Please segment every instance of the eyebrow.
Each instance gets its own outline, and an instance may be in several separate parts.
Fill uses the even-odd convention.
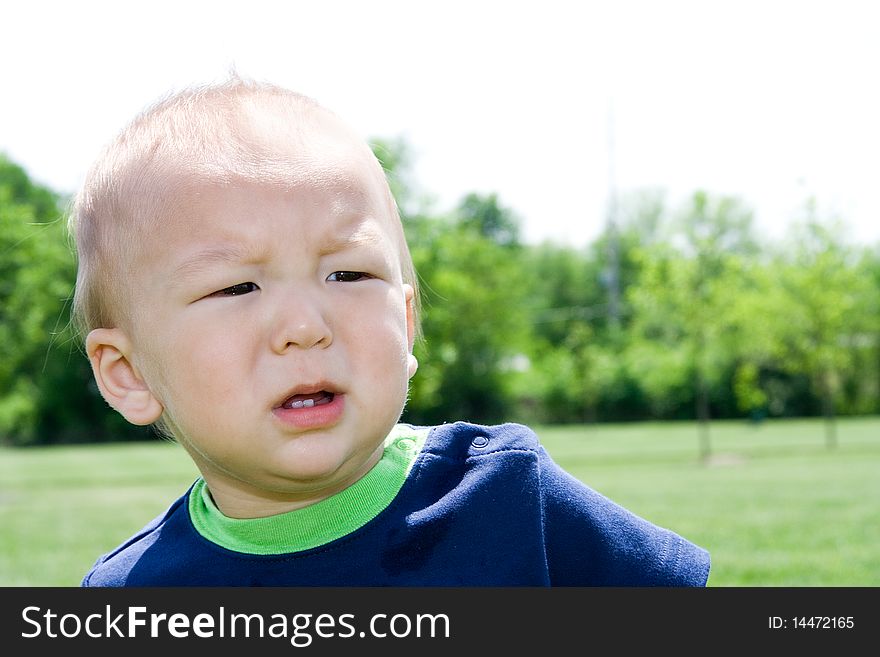
[[[174,284],[206,271],[214,264],[253,263],[259,260],[252,251],[236,244],[231,244],[206,248],[188,255],[185,260],[176,266],[172,272],[171,283]],[[318,249],[318,258],[348,250],[381,243],[384,238],[383,232],[375,226],[375,221],[368,221],[369,217],[362,217],[345,223],[353,227],[341,233],[335,233]]]
[[[248,251],[236,245],[226,245],[206,248],[189,255],[186,260],[177,265],[172,273],[172,282],[191,277],[206,270],[212,265],[240,262],[251,259]]]
[[[377,229],[374,221],[368,221],[366,217],[353,221],[354,227],[341,234],[336,233],[322,245],[317,255],[322,256],[330,255],[348,249],[377,244],[381,242],[383,238],[382,231]]]

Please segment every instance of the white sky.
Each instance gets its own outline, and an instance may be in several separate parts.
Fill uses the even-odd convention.
[[[614,178],[619,192],[646,187],[666,189],[671,204],[698,189],[739,196],[756,210],[756,222],[766,236],[777,237],[811,194],[825,212],[841,215],[852,228],[851,239],[872,243],[880,242],[880,4],[868,1],[785,2],[781,1],[495,1],[287,0],[105,2],[33,0],[0,4],[0,148],[38,181],[64,193],[75,190],[100,147],[146,105],[173,89],[223,78],[232,65],[243,75],[284,85],[312,96],[345,118],[366,137],[406,137],[416,156],[416,181],[444,210],[470,191],[493,192],[523,220],[524,236],[531,241],[548,238],[580,245],[593,238],[603,225],[609,189],[609,108],[613,107]]]

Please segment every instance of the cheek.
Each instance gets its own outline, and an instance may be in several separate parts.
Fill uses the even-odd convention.
[[[360,322],[348,324],[345,341],[352,351],[351,357],[356,359],[365,372],[368,372],[372,383],[378,386],[386,386],[397,375],[398,371],[405,372],[408,352],[407,329],[405,319],[405,307],[396,296],[388,296],[380,312],[372,313],[368,316],[361,316]]]
[[[216,409],[223,399],[233,399],[242,392],[236,385],[241,383],[241,368],[249,361],[250,355],[246,349],[251,342],[232,330],[191,330],[185,326],[179,326],[176,330],[167,332],[151,346],[152,362],[157,365],[153,378],[162,401],[175,400],[174,408],[165,405],[169,412],[186,409],[187,413]]]

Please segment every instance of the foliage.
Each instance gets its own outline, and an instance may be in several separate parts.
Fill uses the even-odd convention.
[[[63,199],[44,187],[31,183],[24,170],[0,155],[0,443],[71,442],[146,437],[148,431],[130,426],[106,406],[91,381],[91,371],[70,326],[70,304],[75,278],[75,263],[68,241],[63,212]]]
[[[410,238],[413,258],[422,282],[424,316],[422,322],[424,338],[417,346],[416,355],[420,363],[418,372],[412,383],[410,399],[405,417],[415,423],[433,423],[466,419],[477,422],[495,422],[504,419],[512,403],[509,373],[514,370],[526,338],[523,289],[515,285],[520,276],[516,244],[499,244],[483,234],[479,225],[471,221],[459,221],[455,217],[444,219],[421,219],[418,240]]]
[[[60,200],[48,189],[32,184],[23,170],[4,157],[0,157],[0,392],[0,441],[30,442],[36,439],[38,426],[48,410],[46,397],[49,392],[46,373],[54,367],[70,334],[66,331],[65,304],[71,292],[74,275],[73,263],[64,241],[64,227],[60,219]]]
[[[782,368],[791,373],[801,373],[809,378],[813,391],[821,400],[826,419],[832,421],[843,396],[845,378],[853,369],[858,351],[855,347],[858,336],[869,333],[871,319],[862,310],[871,290],[870,282],[863,277],[855,265],[853,252],[836,238],[832,230],[811,218],[803,227],[792,251],[780,257],[777,265],[779,286],[786,292],[784,299],[788,302],[782,313],[786,318],[777,331]],[[833,425],[829,424],[828,437],[830,447],[836,442]]]
[[[750,209],[738,199],[697,192],[679,208],[669,208],[662,193],[649,189],[621,197],[617,221],[586,246],[520,243],[519,219],[493,194],[468,194],[450,211],[438,212],[413,179],[411,153],[403,140],[376,140],[373,146],[385,169],[400,210],[420,282],[422,302],[422,335],[415,348],[420,363],[403,419],[421,424],[465,419],[480,422],[509,420],[550,423],[746,417],[836,416],[880,413],[880,249],[845,244],[840,225],[824,220],[813,201],[807,204],[803,223],[779,244],[760,242],[752,231]],[[151,430],[129,425],[100,399],[84,355],[68,324],[75,269],[63,222],[63,198],[29,180],[23,169],[0,157],[0,442],[16,444],[117,440],[151,437]],[[712,451],[707,431],[701,435],[704,457]],[[837,440],[830,422],[828,443]]]

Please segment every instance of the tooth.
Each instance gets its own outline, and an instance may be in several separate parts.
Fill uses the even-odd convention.
[[[315,401],[312,399],[307,399],[302,402],[302,406],[307,408],[311,408],[315,405]]]
[[[298,409],[303,407],[304,403],[303,401],[296,401],[292,403],[290,407],[294,409]]]

